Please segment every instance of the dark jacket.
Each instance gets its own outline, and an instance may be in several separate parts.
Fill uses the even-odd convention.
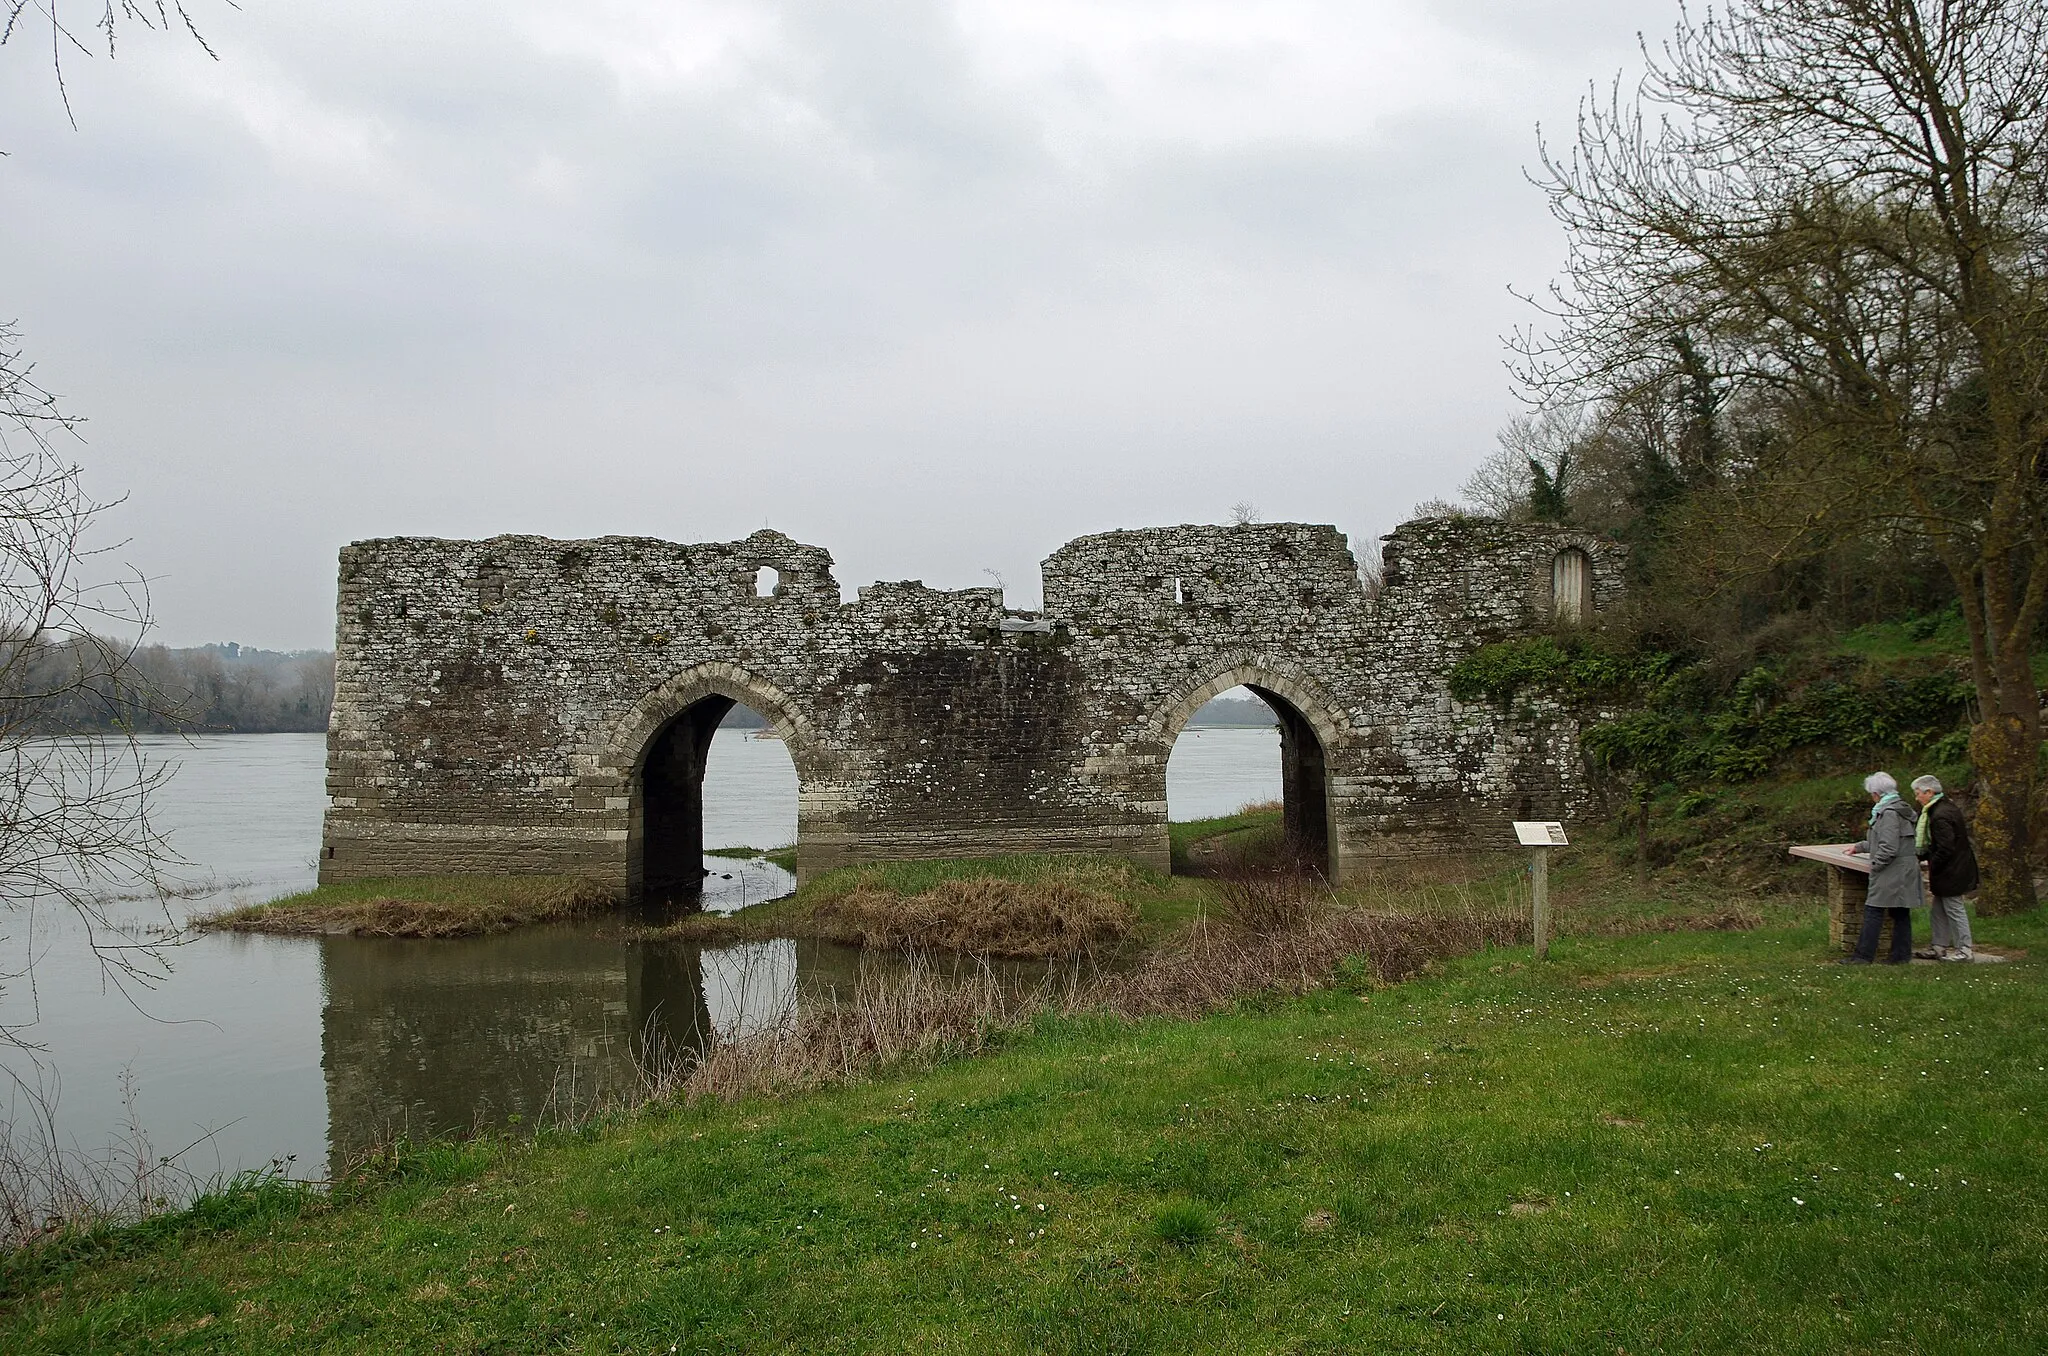
[[[1952,798],[1944,795],[1932,802],[1925,813],[1930,817],[1930,842],[1924,859],[1929,867],[1929,886],[1934,896],[1946,898],[1961,896],[1976,890],[1980,883],[1979,871],[1970,839],[1967,817]]]

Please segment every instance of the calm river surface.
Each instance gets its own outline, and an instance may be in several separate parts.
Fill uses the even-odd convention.
[[[151,754],[178,767],[156,813],[187,864],[176,875],[197,890],[165,909],[151,898],[117,905],[131,937],[170,936],[168,977],[149,989],[107,983],[69,913],[1,914],[0,1020],[43,1047],[38,1069],[9,1053],[8,1067],[56,1093],[57,1128],[65,1146],[94,1152],[138,1126],[152,1148],[204,1178],[290,1159],[293,1175],[319,1177],[335,1159],[401,1130],[417,1134],[520,1121],[632,1086],[636,1047],[650,1033],[674,1045],[781,1013],[794,992],[852,988],[859,953],[826,944],[782,942],[723,948],[622,943],[593,926],[534,929],[493,938],[435,941],[181,933],[187,917],[312,886],[324,803],[324,736],[274,735],[147,740]],[[780,846],[795,838],[796,777],[782,745],[737,729],[717,732],[705,784],[706,846]],[[1209,817],[1280,796],[1278,731],[1210,728],[1184,733],[1168,768],[1173,818]],[[706,905],[723,910],[786,892],[792,880],[772,865],[711,858]],[[25,1114],[19,1091],[0,1090],[0,1121]],[[33,948],[33,980],[17,974]]]

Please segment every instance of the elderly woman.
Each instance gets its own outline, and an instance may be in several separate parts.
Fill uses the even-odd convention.
[[[1868,776],[1862,784],[1872,803],[1867,839],[1848,848],[1851,853],[1867,853],[1871,863],[1870,880],[1859,935],[1853,954],[1840,963],[1872,964],[1884,919],[1889,915],[1893,928],[1888,964],[1910,963],[1912,948],[1912,909],[1924,907],[1918,858],[1915,851],[1917,816],[1915,808],[1900,797],[1896,779],[1881,770]]]
[[[1916,835],[1916,851],[1927,867],[1927,884],[1933,897],[1930,948],[1915,954],[1946,961],[1971,961],[1975,956],[1965,897],[1975,893],[1980,883],[1978,867],[1970,840],[1967,817],[1953,799],[1946,796],[1941,782],[1929,774],[1915,779],[1911,787],[1921,808]]]

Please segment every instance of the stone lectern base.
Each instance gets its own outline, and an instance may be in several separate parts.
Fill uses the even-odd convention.
[[[1852,951],[1861,926],[1862,914],[1868,890],[1869,864],[1866,855],[1849,853],[1850,844],[1834,845],[1796,845],[1789,848],[1790,856],[1822,863],[1829,867],[1827,890],[1830,945],[1844,952]],[[1884,954],[1890,940],[1888,936],[1880,935],[1878,953]],[[1888,921],[1884,926],[1887,934],[1893,925]]]

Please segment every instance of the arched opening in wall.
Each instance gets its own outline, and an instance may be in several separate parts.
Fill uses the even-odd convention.
[[[1312,723],[1286,697],[1260,685],[1245,685],[1220,693],[1194,713],[1175,740],[1166,769],[1169,830],[1175,872],[1190,874],[1225,874],[1239,870],[1331,872],[1327,753]]]
[[[721,695],[704,697],[668,721],[650,739],[635,775],[629,830],[629,885],[636,901],[652,910],[702,910],[725,913],[793,890],[798,788],[796,768],[770,720],[755,710]]]
[[[1586,553],[1576,548],[1567,548],[1554,555],[1552,566],[1552,596],[1555,616],[1561,622],[1576,624],[1589,619],[1593,613],[1591,562]]]

